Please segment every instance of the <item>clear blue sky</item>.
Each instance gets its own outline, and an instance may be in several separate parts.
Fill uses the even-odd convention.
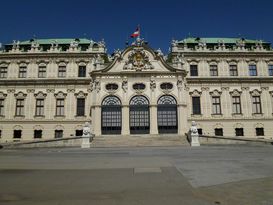
[[[0,38],[0,42],[5,43],[12,42],[12,40],[24,40],[33,38],[34,34],[37,38],[80,38],[85,37],[96,41],[104,38],[107,44],[108,51],[111,52],[115,49],[119,48],[123,48],[127,37],[135,30],[137,25],[141,24],[142,37],[149,41],[149,43],[154,49],[161,48],[166,54],[172,38],[180,40],[188,36],[211,37],[237,37],[240,35],[246,38],[257,39],[262,39],[273,43],[273,0],[153,0],[129,0],[38,0],[4,0],[1,2],[0,23],[1,27]]]

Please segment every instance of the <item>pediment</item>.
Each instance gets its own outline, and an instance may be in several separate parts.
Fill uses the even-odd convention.
[[[163,54],[159,51],[154,51],[149,47],[145,45],[141,46],[131,46],[126,48],[123,52],[119,51],[114,52],[114,61],[104,68],[100,70],[96,70],[91,72],[91,74],[100,73],[109,73],[113,74],[118,73],[118,74],[125,73],[145,73],[172,72],[183,72],[184,70],[175,68],[166,63],[166,62],[163,58]]]

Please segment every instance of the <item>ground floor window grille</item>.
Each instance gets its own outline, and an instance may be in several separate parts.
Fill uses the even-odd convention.
[[[264,136],[264,128],[256,128],[256,136]]]
[[[216,128],[215,131],[215,136],[223,136],[223,129],[221,128]]]
[[[20,139],[22,136],[22,130],[14,130],[13,134],[13,138],[18,139]]]
[[[42,130],[34,130],[34,138],[37,139],[42,138]]]
[[[242,128],[235,128],[235,132],[236,136],[244,136],[244,129]]]
[[[63,130],[55,130],[55,138],[62,138],[63,136]]]

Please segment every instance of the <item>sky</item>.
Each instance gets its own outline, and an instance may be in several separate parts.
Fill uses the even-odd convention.
[[[1,8],[0,17],[0,42],[4,44],[12,42],[14,40],[28,40],[34,37],[39,38],[86,38],[98,41],[104,38],[109,54],[116,49],[124,49],[126,41],[135,30],[138,24],[141,28],[141,37],[148,41],[150,46],[155,49],[161,48],[165,54],[167,53],[172,39],[181,40],[187,37],[242,37],[252,39],[264,40],[273,43],[273,0],[129,0],[17,0],[2,0],[0,4]]]

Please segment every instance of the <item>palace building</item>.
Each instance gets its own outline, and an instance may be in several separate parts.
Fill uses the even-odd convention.
[[[25,141],[37,139],[48,139],[75,136],[81,136],[83,124],[89,121],[96,138],[105,135],[111,137],[115,135],[154,135],[159,137],[166,134],[183,135],[189,130],[192,121],[196,121],[199,129],[199,133],[206,135],[256,137],[273,138],[273,51],[269,42],[239,38],[187,38],[180,41],[172,40],[170,52],[166,57],[160,50],[153,50],[148,44],[138,37],[134,44],[126,47],[122,51],[118,50],[112,55],[107,54],[104,41],[95,42],[87,39],[32,39],[28,41],[15,41],[4,46],[0,52],[0,142],[17,141]]]

